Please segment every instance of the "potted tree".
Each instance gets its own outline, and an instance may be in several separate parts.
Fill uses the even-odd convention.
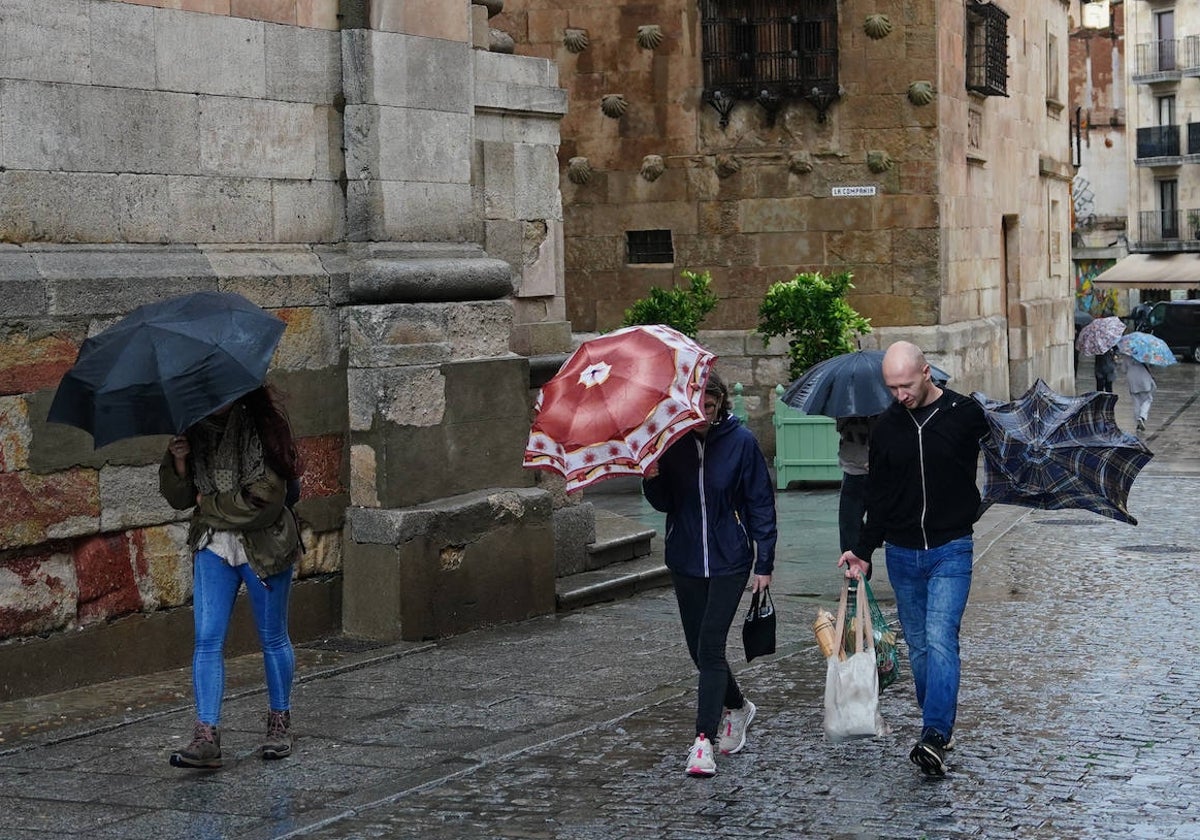
[[[870,323],[848,304],[845,297],[852,287],[850,272],[825,275],[820,272],[801,272],[790,280],[775,283],[768,290],[760,306],[758,330],[766,344],[771,337],[784,337],[788,340],[789,374],[793,381],[818,362],[856,349],[854,337],[870,331]],[[841,473],[837,458],[838,437],[834,418],[805,414],[784,404],[779,398],[783,391],[781,384],[776,390],[774,424],[776,431],[776,450],[775,463],[778,489],[785,489],[793,481],[840,481]]]
[[[690,283],[687,287],[673,286],[669,291],[656,287],[651,288],[647,297],[639,299],[624,313],[622,327],[646,324],[662,324],[669,326],[694,339],[703,320],[716,306],[718,299],[711,289],[711,275],[707,272],[699,273],[684,269],[681,276]]]

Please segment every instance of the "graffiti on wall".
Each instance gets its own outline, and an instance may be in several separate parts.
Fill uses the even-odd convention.
[[[1115,315],[1117,311],[1117,291],[1112,289],[1102,290],[1094,288],[1093,281],[1101,273],[1114,265],[1116,261],[1112,259],[1083,259],[1075,261],[1076,283],[1076,308],[1095,317]]]

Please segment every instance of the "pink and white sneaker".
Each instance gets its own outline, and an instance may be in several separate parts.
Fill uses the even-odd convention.
[[[686,767],[686,773],[693,776],[704,777],[710,777],[716,774],[717,770],[714,754],[713,745],[702,732],[696,738],[689,751]]]

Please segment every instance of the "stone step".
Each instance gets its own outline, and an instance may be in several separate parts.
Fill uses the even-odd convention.
[[[595,508],[595,541],[587,546],[588,557],[587,568],[591,570],[599,569],[615,563],[633,560],[648,555],[651,551],[651,542],[658,532],[653,528],[645,525],[634,519],[602,509]]]
[[[557,610],[562,612],[602,602],[626,598],[645,590],[670,585],[670,572],[663,563],[660,551],[647,556],[615,563],[600,569],[559,578],[556,582],[556,594]]]

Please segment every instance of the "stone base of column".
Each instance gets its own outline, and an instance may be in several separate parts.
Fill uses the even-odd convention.
[[[388,642],[441,638],[496,623],[521,620],[555,611],[555,562],[552,496],[548,491],[530,488],[482,490],[401,509],[350,508],[347,513],[343,576],[343,631],[350,636]]]

